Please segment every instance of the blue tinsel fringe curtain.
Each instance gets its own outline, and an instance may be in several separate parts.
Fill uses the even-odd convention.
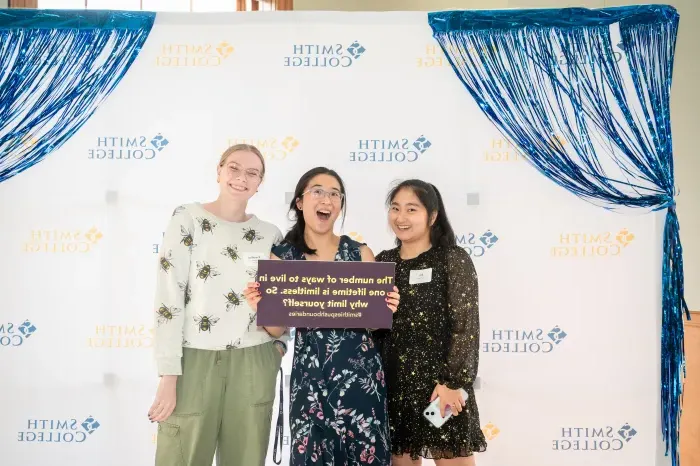
[[[155,13],[139,12],[32,10],[13,9],[0,11],[0,183],[20,173],[40,161],[72,136],[82,126],[122,79],[143,46],[154,23]]]
[[[583,198],[610,208],[620,205],[668,210],[664,235],[662,349],[662,401],[663,433],[675,466],[678,462],[678,430],[683,363],[683,311],[689,317],[683,295],[683,265],[678,220],[675,209],[669,101],[678,16],[675,9],[661,5],[593,10],[577,9],[430,13],[429,20],[436,37],[463,83],[489,117],[544,175]],[[22,172],[59,147],[79,129],[124,76],[149,35],[155,14],[99,11],[2,10],[0,18],[0,182]],[[622,50],[635,88],[625,88],[615,46]],[[615,177],[605,174],[599,161],[604,155],[620,169]],[[619,27],[619,43],[612,42],[611,24]],[[639,107],[630,102],[632,97],[642,103]],[[570,142],[565,150],[560,138]]]
[[[564,9],[486,11],[458,11],[429,13],[429,21],[434,34],[458,76],[484,112],[538,170],[554,182],[588,201],[609,209],[625,206],[656,210],[667,209],[663,248],[662,359],[661,387],[663,436],[674,466],[679,463],[678,451],[680,406],[684,373],[683,316],[690,317],[684,298],[683,261],[678,219],[676,214],[670,115],[670,89],[679,16],[671,6],[648,5],[594,10],[576,8]]]

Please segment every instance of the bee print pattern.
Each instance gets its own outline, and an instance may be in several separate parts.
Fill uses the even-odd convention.
[[[191,345],[192,344],[188,341],[183,339],[182,345],[183,347],[187,347]]]
[[[219,321],[219,318],[214,317],[210,316],[198,316],[193,318],[197,325],[200,332],[206,331],[211,332],[211,328]]]
[[[264,237],[260,235],[257,231],[252,228],[247,228],[243,230],[243,239],[250,242],[251,244],[255,242],[256,241],[263,239]]]
[[[235,343],[231,342],[229,342],[226,346],[226,348],[227,350],[234,349],[238,348],[240,344],[240,339],[241,338],[237,339]]]
[[[231,290],[225,295],[224,295],[227,301],[226,306],[226,310],[227,312],[234,308],[238,307],[241,303],[242,294],[238,294]]]
[[[236,262],[239,258],[240,260],[240,256],[238,252],[237,246],[231,246],[229,245],[223,249],[221,254],[229,258],[233,261]]]
[[[171,322],[174,316],[178,315],[180,313],[180,309],[173,307],[169,307],[162,303],[157,312],[157,316],[158,314],[157,321],[159,326],[163,324]]]
[[[190,251],[196,246],[194,243],[194,239],[191,231],[187,230],[184,226],[181,226],[181,237],[182,235],[181,243],[185,245]]]
[[[213,229],[217,226],[217,223],[211,221],[205,218],[197,218],[197,220],[201,228],[203,234],[204,233],[206,232],[213,233]]]
[[[175,268],[172,262],[172,250],[168,250],[167,254],[164,254],[160,259],[160,267],[165,273],[169,272],[171,268]]]
[[[255,325],[254,325],[256,322],[256,315],[255,313],[251,313],[251,314],[249,317],[249,321],[247,329],[247,331],[251,331],[252,329]]]
[[[203,262],[196,261],[196,266],[198,270],[197,277],[204,280],[205,282],[211,277],[219,276],[219,272],[215,268],[210,265]]]
[[[191,289],[188,282],[178,282],[178,285],[180,289],[184,292],[184,301],[185,305],[188,305],[191,300]]]
[[[249,277],[254,279],[256,277],[257,273],[257,269],[255,268],[248,268],[247,270],[246,268],[246,273]]]
[[[185,210],[185,207],[183,206],[179,206],[175,208],[172,214],[172,217],[176,216],[178,214],[184,210]]]

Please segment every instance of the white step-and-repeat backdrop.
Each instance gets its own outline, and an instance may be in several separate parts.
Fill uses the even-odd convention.
[[[249,209],[286,230],[288,197],[300,175],[318,164],[338,170],[348,186],[348,213],[341,231],[369,244],[375,253],[393,246],[384,201],[392,182],[414,176],[434,183],[441,190],[460,245],[472,254],[480,279],[482,351],[477,395],[489,451],[478,456],[480,466],[653,465],[659,436],[660,251],[663,216],[612,213],[582,201],[544,178],[522,158],[480,111],[447,62],[432,35],[425,13],[296,13],[159,15],[143,50],[117,89],[78,133],[42,163],[0,185],[2,229],[0,245],[0,372],[2,376],[3,421],[0,425],[0,463],[9,466],[57,464],[66,465],[145,466],[153,463],[157,427],[146,419],[157,385],[152,345],[154,287],[160,239],[174,207],[185,202],[213,200],[217,194],[215,169],[220,153],[233,143],[256,144],[267,156],[268,176]],[[285,424],[284,465],[288,463],[289,431]],[[289,374],[291,353],[282,365]]]

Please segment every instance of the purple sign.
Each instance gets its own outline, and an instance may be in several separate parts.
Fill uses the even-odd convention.
[[[385,300],[387,293],[393,291],[394,283],[395,264],[380,262],[304,261],[258,260],[258,279],[262,298],[258,304],[257,326],[271,326],[319,328],[392,328],[392,313]]]

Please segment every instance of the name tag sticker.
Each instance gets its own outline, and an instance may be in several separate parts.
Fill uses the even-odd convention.
[[[417,270],[410,270],[409,284],[414,284],[427,283],[431,282],[432,278],[432,268]]]
[[[269,259],[269,252],[268,254],[256,252],[252,253],[248,252],[242,254],[246,266],[251,267],[257,267],[258,263],[258,260],[263,259]]]

